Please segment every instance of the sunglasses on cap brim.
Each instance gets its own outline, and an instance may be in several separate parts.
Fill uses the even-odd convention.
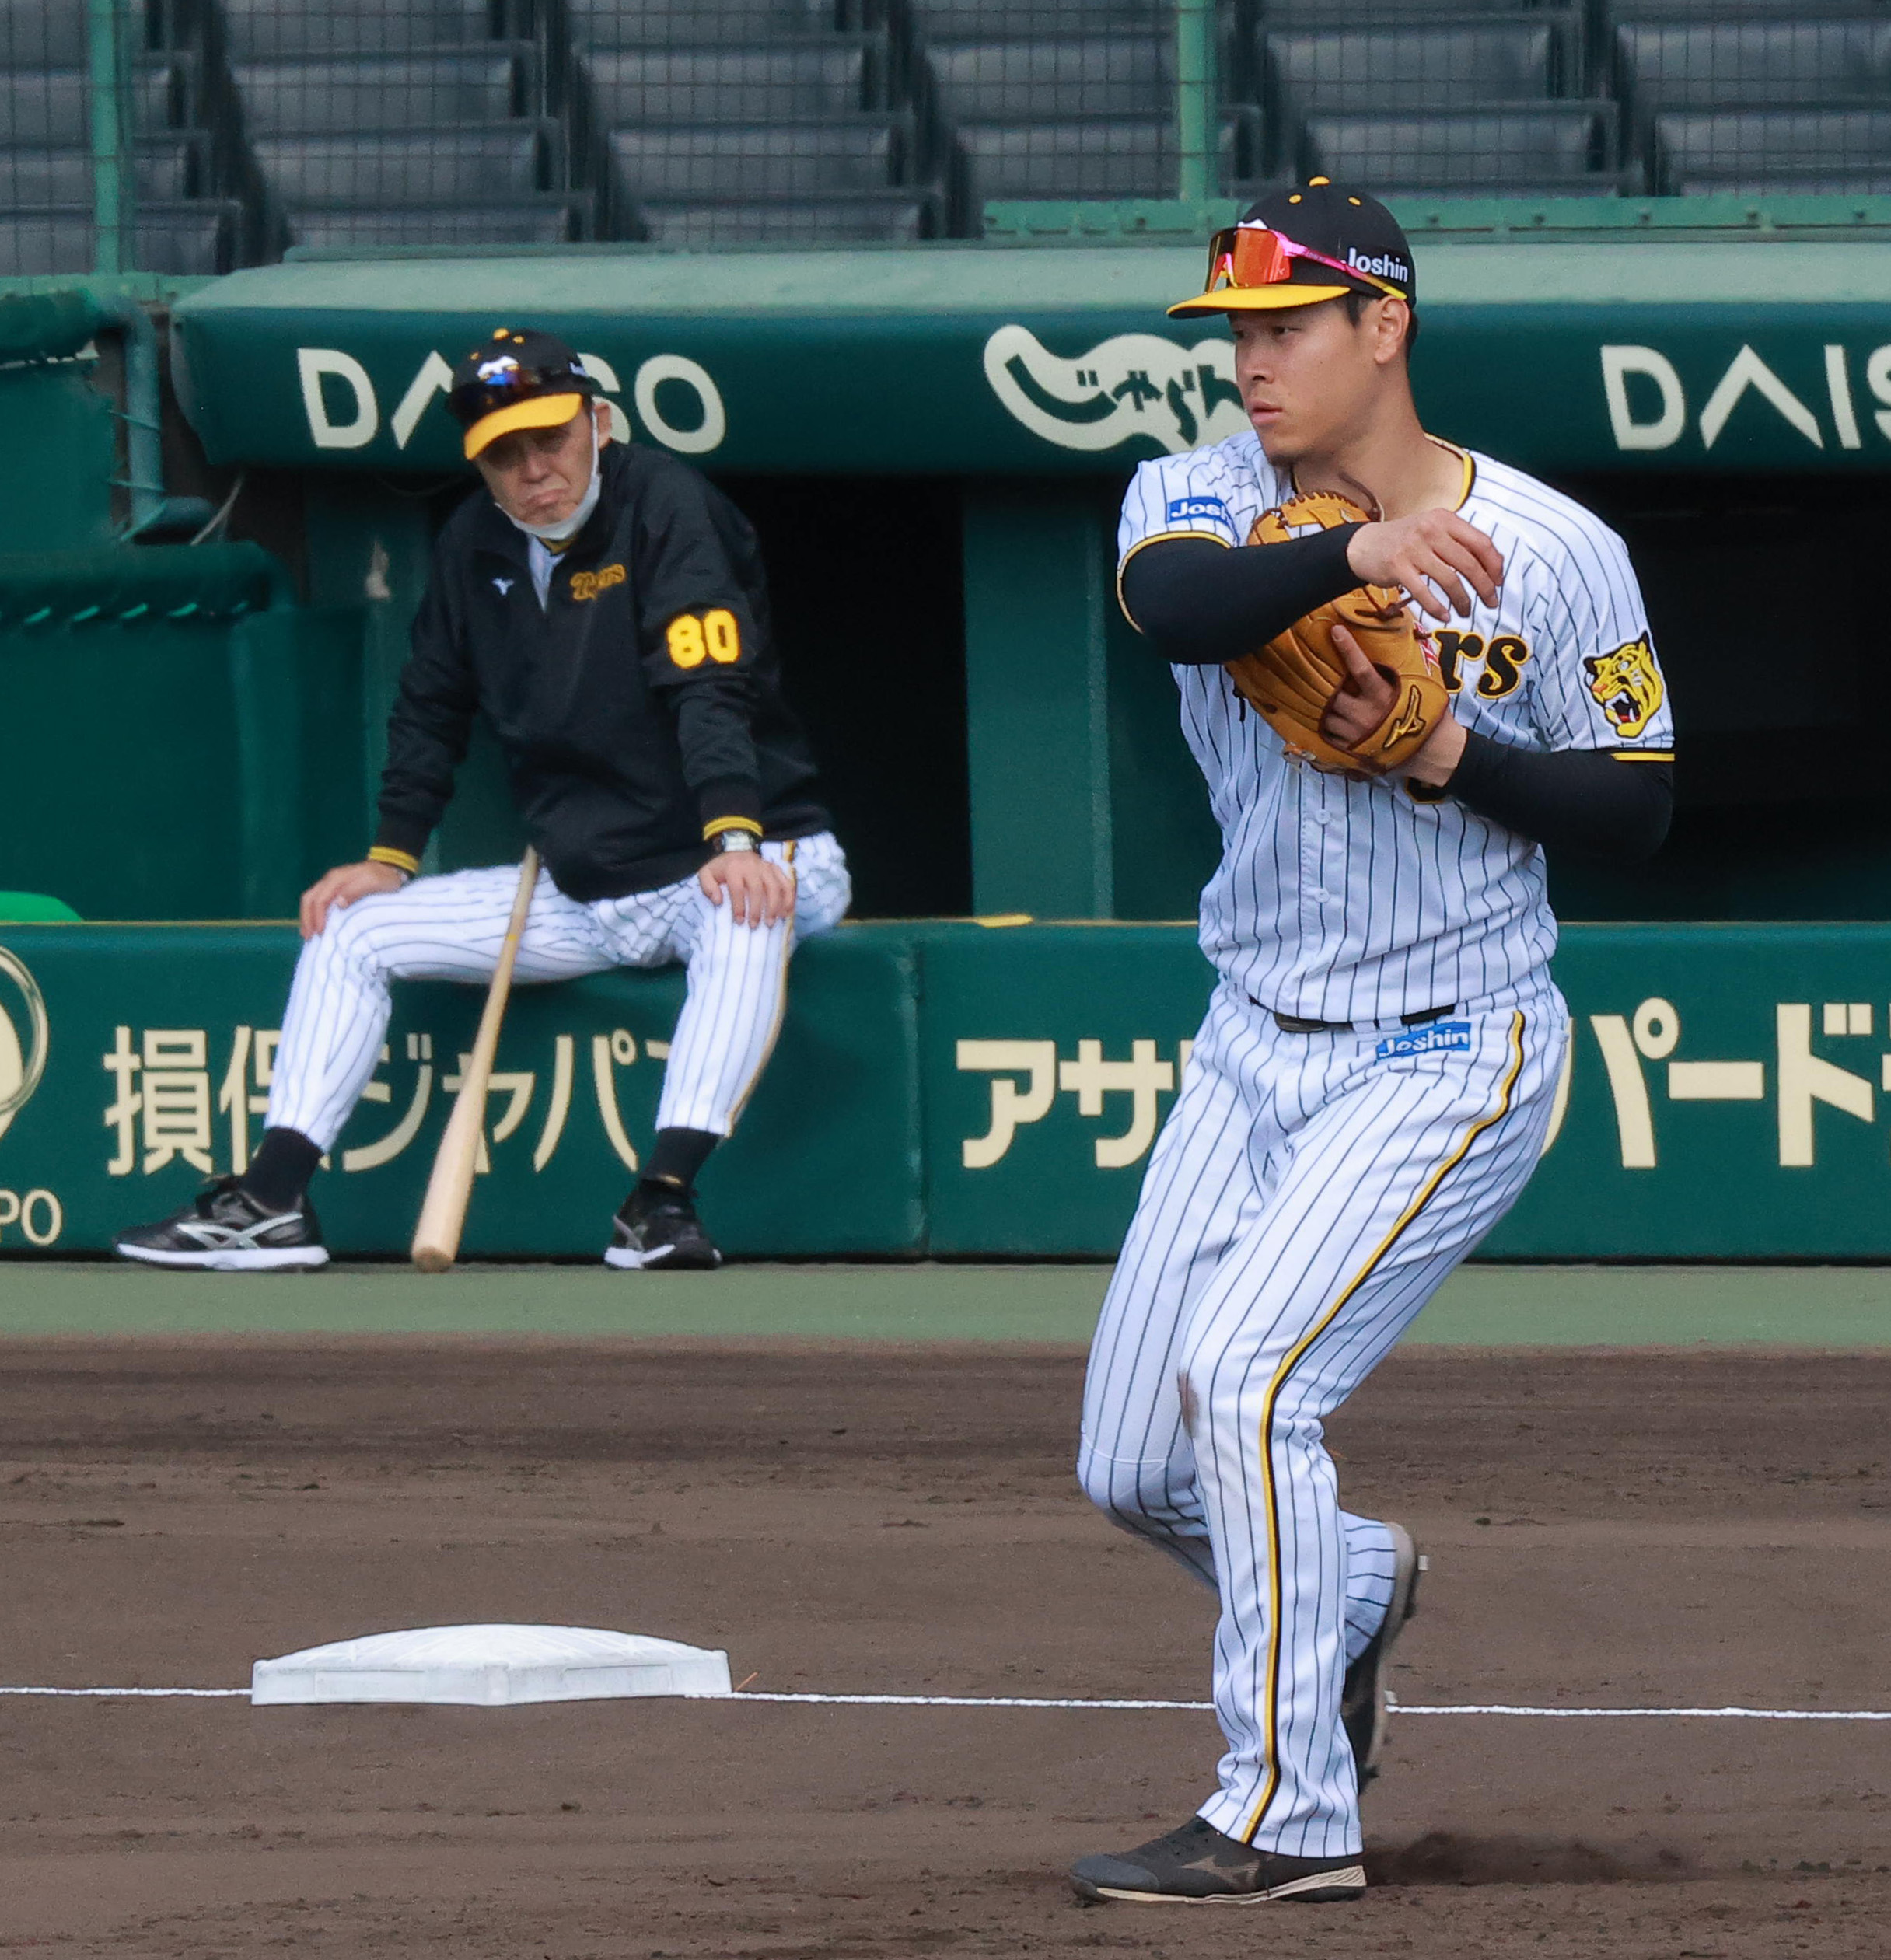
[[[1344,262],[1311,250],[1267,226],[1244,223],[1218,231],[1211,239],[1206,290],[1257,288],[1290,282],[1295,259],[1332,269],[1348,280],[1400,299],[1408,297],[1400,288]]]
[[[448,411],[465,427],[470,428],[490,414],[538,397],[552,394],[597,396],[600,391],[594,379],[564,365],[497,366],[494,373],[452,390],[448,397]]]

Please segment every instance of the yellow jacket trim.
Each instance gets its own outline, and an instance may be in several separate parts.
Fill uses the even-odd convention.
[[[417,875],[421,868],[418,857],[394,847],[376,844],[367,854],[367,861],[390,865],[411,875]]]
[[[1455,1149],[1435,1169],[1367,1260],[1316,1322],[1285,1357],[1267,1388],[1260,1427],[1260,1462],[1269,1568],[1269,1637],[1265,1679],[1267,1780],[1258,1802],[1241,1835],[1241,1841],[1251,1844],[1278,1787],[1278,1693],[1281,1630],[1282,1589],[1278,1509],[1272,1455],[1273,1427],[1278,1398],[1295,1367],[1335,1319],[1425,1207],[1448,1173],[1462,1161],[1479,1136],[1507,1115],[1523,1060],[1524,1013],[1514,1010],[1510,1037],[1511,1057],[1494,1110],[1470,1124]]]
[[[760,838],[764,833],[762,823],[744,816],[725,816],[715,819],[704,826],[703,837],[706,842],[727,831],[739,830],[746,831]]]

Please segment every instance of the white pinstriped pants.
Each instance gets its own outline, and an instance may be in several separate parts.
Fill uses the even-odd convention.
[[[1227,1743],[1216,1791],[1199,1812],[1215,1828],[1261,1848],[1297,1856],[1343,1857],[1361,1850],[1355,1763],[1338,1717],[1345,1668],[1382,1624],[1392,1589],[1393,1541],[1385,1525],[1343,1513],[1322,1425],[1392,1347],[1442,1282],[1515,1201],[1541,1154],[1568,1032],[1568,1009],[1547,974],[1417,1029],[1386,1023],[1367,1033],[1292,1035],[1225,983],[1214,995],[1180,1095],[1155,1147],[1095,1337],[1086,1384],[1079,1476],[1088,1495],[1116,1522],[1151,1539],[1218,1591],[1213,1699]]]
[[[712,904],[694,876],[657,889],[588,903],[567,896],[540,871],[516,956],[515,977],[522,984],[568,980],[617,966],[687,966],[687,991],[666,1068],[655,1124],[727,1135],[767,1059],[779,1029],[792,946],[837,924],[851,901],[851,883],[841,847],[830,832],[787,844],[765,843],[763,854],[790,868],[797,883],[793,919],[760,928],[736,924],[729,903]],[[331,911],[324,931],[302,947],[275,1057],[267,1124],[299,1131],[327,1151],[377,1066],[391,1011],[390,983],[404,978],[484,983],[495,969],[518,886],[517,868],[507,866],[418,879],[397,892],[367,897]]]

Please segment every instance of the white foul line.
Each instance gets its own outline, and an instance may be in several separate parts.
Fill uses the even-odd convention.
[[[1753,1708],[1735,1706],[1714,1707],[1556,1707],[1494,1704],[1478,1705],[1417,1706],[1393,1703],[1393,1713],[1421,1716],[1480,1715],[1527,1717],[1590,1718],[1751,1719],[1786,1721],[1891,1721],[1891,1710],[1823,1710]]]
[[[1641,1717],[1746,1719],[1783,1721],[1891,1721],[1891,1710],[1818,1710],[1761,1709],[1731,1706],[1718,1707],[1558,1707],[1501,1704],[1409,1705],[1392,1701],[1391,1712],[1414,1716],[1502,1716],[1519,1717]],[[1061,1710],[1112,1710],[1211,1712],[1210,1702],[1152,1700],[1092,1700],[767,1693],[745,1690],[732,1697],[743,1700],[827,1704],[967,1707],[1021,1707]]]
[[[1483,1704],[1414,1705],[1392,1702],[1391,1711],[1403,1715],[1427,1717],[1477,1716],[1540,1718],[1748,1719],[1783,1721],[1891,1722],[1891,1710],[1770,1709],[1732,1706],[1714,1707],[1609,1707]],[[1192,1700],[931,1696],[744,1691],[729,1695],[666,1698],[821,1705],[976,1708],[1023,1708],[1064,1710],[1211,1712],[1212,1703]],[[251,1698],[248,1688],[0,1686],[0,1696],[77,1698]]]
[[[250,1689],[166,1687],[100,1687],[0,1686],[0,1696],[63,1697],[67,1698],[200,1698],[250,1697]]]
[[[750,1702],[872,1706],[1041,1708],[1045,1709],[1202,1711],[1212,1710],[1208,1702],[1155,1700],[1098,1700],[1010,1697],[936,1696],[881,1694],[830,1694],[809,1693],[771,1693],[738,1690],[730,1698]]]

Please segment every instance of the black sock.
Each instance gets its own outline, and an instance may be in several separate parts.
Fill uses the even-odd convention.
[[[717,1134],[680,1127],[658,1130],[652,1151],[642,1172],[641,1183],[693,1197],[695,1180],[704,1164],[723,1139]]]
[[[299,1205],[323,1154],[318,1145],[291,1128],[266,1129],[249,1167],[239,1179],[243,1190],[266,1211],[278,1214],[294,1210]]]

